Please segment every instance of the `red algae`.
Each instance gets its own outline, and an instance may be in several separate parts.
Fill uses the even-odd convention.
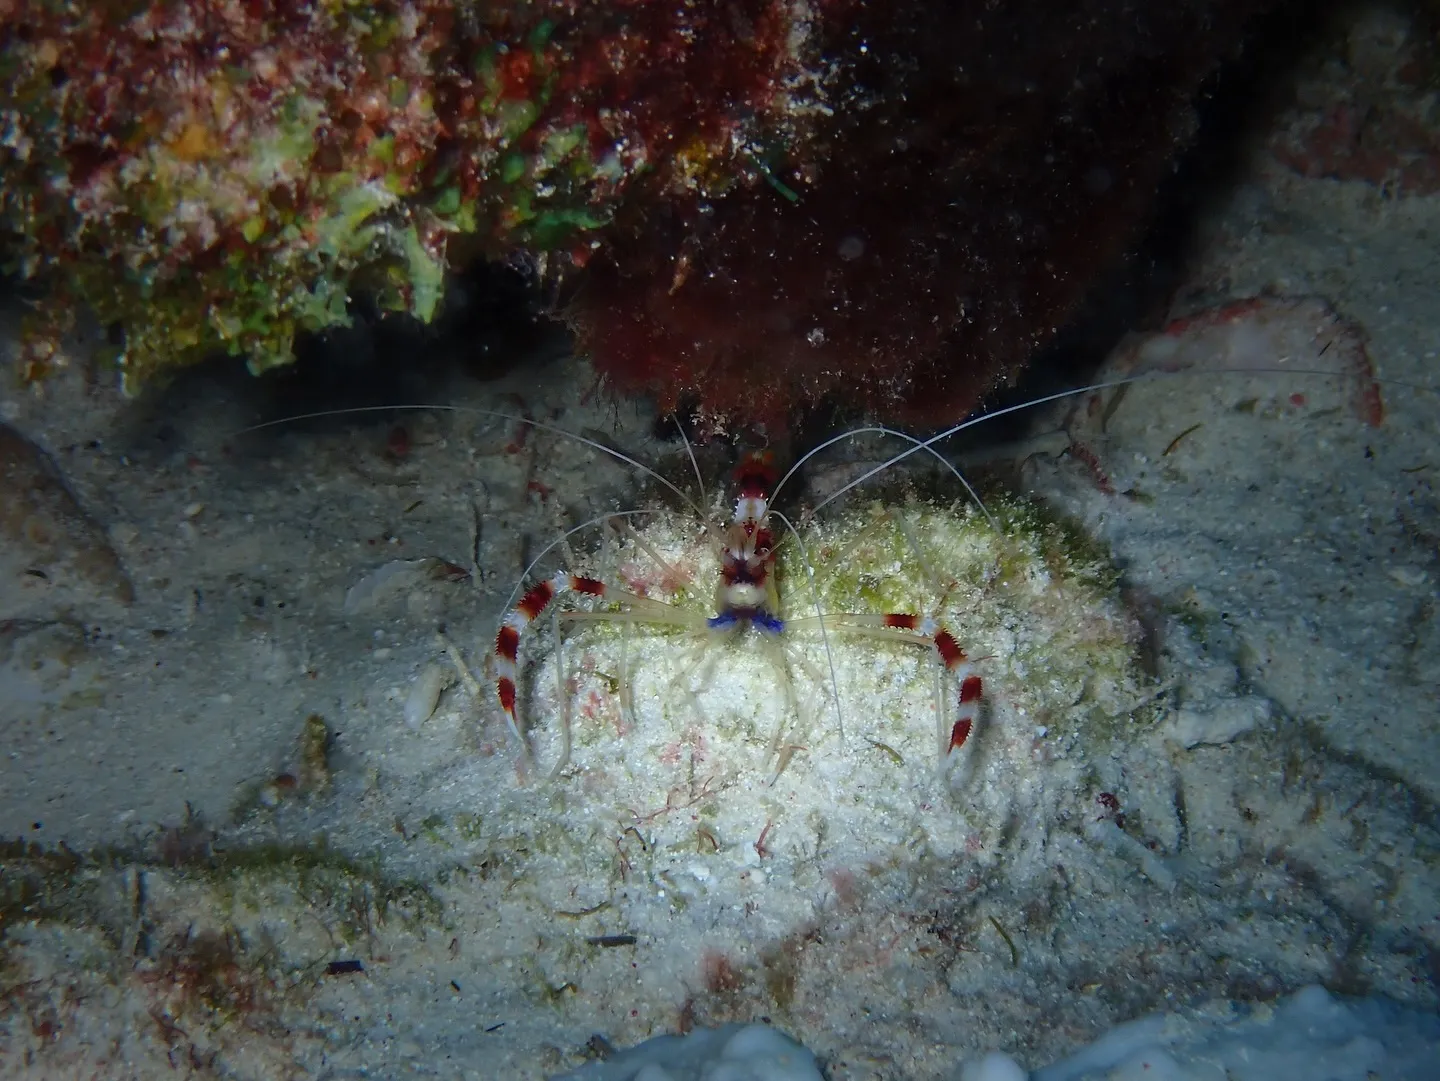
[[[615,390],[656,394],[663,409],[698,402],[703,410],[774,429],[784,427],[797,409],[827,402],[874,411],[897,423],[926,424],[962,416],[988,391],[1008,381],[1079,307],[1087,291],[1139,238],[1165,176],[1196,126],[1193,105],[1203,83],[1236,49],[1266,0],[1211,0],[1144,7],[1042,0],[998,9],[983,3],[852,4],[827,12],[820,53],[838,76],[833,112],[804,153],[754,165],[766,179],[718,201],[700,197],[621,215],[617,237],[597,258],[571,313],[582,340]]]

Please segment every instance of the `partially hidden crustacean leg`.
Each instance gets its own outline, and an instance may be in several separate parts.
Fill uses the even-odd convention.
[[[538,583],[525,593],[516,607],[506,614],[497,633],[493,657],[494,671],[498,701],[512,732],[520,742],[522,747],[526,745],[516,711],[519,647],[521,636],[559,594],[572,591],[599,597],[606,594],[606,586],[602,582],[561,570],[548,580]]]
[[[932,618],[906,613],[862,614],[843,613],[792,620],[786,625],[793,630],[814,629],[822,621],[833,629],[866,635],[881,640],[932,647],[942,664],[945,675],[958,681],[958,708],[952,723],[941,713],[939,721],[939,752],[942,759],[962,748],[973,733],[983,696],[983,683],[969,657],[952,635]]]
[[[776,675],[783,691],[785,703],[778,716],[766,750],[766,761],[774,763],[775,768],[768,782],[773,785],[784,765],[780,757],[780,752],[787,725],[787,718],[798,714],[799,706],[794,690],[794,680],[788,663],[791,653],[776,634],[762,634],[760,640],[763,653]]]
[[[571,696],[567,693],[563,646],[560,633],[560,622],[558,609],[552,608],[551,612],[553,637],[556,644],[555,651],[555,663],[557,699],[560,715],[561,746],[559,754],[550,774],[550,778],[555,778],[568,766],[572,750]]]
[[[956,717],[946,738],[943,720],[940,724],[940,751],[942,758],[960,749],[970,737],[977,719],[983,693],[983,683],[968,656],[951,634],[930,618],[901,613],[889,613],[882,616],[885,626],[914,632],[923,638],[929,639],[948,673],[956,679],[958,686]]]
[[[778,720],[767,753],[767,758],[774,763],[768,783],[774,785],[789,763],[794,752],[805,749],[785,740],[788,731],[790,740],[806,737],[802,734],[815,730],[814,718],[802,715],[801,698],[796,692],[796,682],[792,666],[801,668],[810,687],[823,688],[831,685],[831,677],[824,673],[800,651],[781,636],[766,634],[764,638],[766,652],[781,681],[785,696],[785,709]],[[796,726],[787,730],[786,718],[798,718]],[[843,730],[836,733],[843,741]],[[832,688],[832,693],[838,696],[838,689]]]
[[[505,616],[496,636],[493,658],[497,697],[510,729],[523,750],[528,746],[518,715],[518,660],[521,637],[560,595],[571,592],[623,603],[627,612],[556,612],[557,621],[605,620],[679,625],[693,627],[704,622],[697,617],[663,602],[609,586],[600,580],[562,570],[533,586]],[[560,770],[569,762],[570,738],[567,713],[562,719]]]

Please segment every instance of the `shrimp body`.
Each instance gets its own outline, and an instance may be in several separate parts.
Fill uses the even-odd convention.
[[[769,492],[777,478],[771,453],[762,451],[749,453],[735,470],[736,504],[732,521],[725,533],[720,559],[720,576],[716,596],[717,614],[707,621],[709,628],[719,630],[748,625],[762,632],[779,635],[785,624],[779,616],[779,599],[774,585],[775,541],[769,525]]]
[[[755,451],[744,456],[732,475],[736,500],[730,522],[721,530],[712,530],[718,566],[713,615],[701,620],[671,605],[610,585],[598,578],[562,570],[530,588],[504,618],[496,636],[493,659],[498,702],[514,734],[520,735],[517,682],[521,639],[528,628],[564,594],[573,593],[615,602],[628,613],[624,618],[633,623],[658,622],[729,636],[750,629],[781,646],[776,668],[783,669],[790,654],[789,636],[810,630],[842,637],[860,635],[925,646],[933,651],[947,677],[958,680],[958,710],[941,743],[941,757],[963,748],[974,730],[983,696],[983,682],[958,640],[935,618],[907,612],[823,612],[786,620],[776,582],[777,539],[771,524],[770,497],[778,476],[770,451]],[[822,683],[824,674],[795,657]],[[836,728],[844,725],[836,699]],[[778,732],[771,749],[779,746]]]

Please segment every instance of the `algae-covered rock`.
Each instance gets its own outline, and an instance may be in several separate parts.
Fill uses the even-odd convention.
[[[579,570],[649,599],[601,606],[563,598],[558,649],[548,616],[537,620],[522,640],[519,713],[542,770],[565,764],[552,786],[489,790],[483,812],[498,843],[542,857],[542,878],[600,888],[636,872],[725,877],[759,866],[792,869],[818,849],[847,867],[920,856],[992,860],[1010,823],[1059,819],[1086,788],[1089,767],[1151,731],[1156,712],[1113,570],[1092,542],[1024,501],[997,497],[988,516],[971,507],[917,500],[857,505],[801,528],[776,550],[783,630],[725,632],[709,626],[718,571],[709,535],[694,517],[658,512],[629,540],[580,558]],[[884,625],[887,612],[932,619],[952,636],[985,688],[979,716],[964,744],[951,748],[959,689],[928,637]]]
[[[559,252],[584,262],[596,231],[638,184],[653,193],[706,194],[745,179],[750,142],[783,125],[795,141],[807,93],[788,81],[804,66],[806,4],[759,0],[730,6],[649,5],[620,20],[601,5],[464,2],[196,5],[176,0],[154,4],[0,1],[0,234],[14,269],[44,281],[51,293],[30,324],[24,374],[37,377],[58,360],[58,343],[81,303],[114,328],[127,385],[218,351],[247,356],[256,372],[291,360],[296,334],[345,324],[351,290],[362,290],[426,323],[439,307],[452,241],[461,236],[469,253]],[[699,97],[669,89],[705,86]]]
[[[118,851],[87,853],[0,841],[0,1064],[25,1062],[40,1076],[114,1076],[115,1061],[126,1063],[126,1076],[163,1076],[183,1061],[202,1074],[260,1079],[302,1076],[302,1064],[322,1058],[326,1046],[311,1003],[328,979],[361,972],[389,938],[439,922],[438,905],[427,891],[320,846],[197,846],[194,821],[160,835],[157,855]]]

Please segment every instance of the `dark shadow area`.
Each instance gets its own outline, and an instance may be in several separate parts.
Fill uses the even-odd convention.
[[[1204,89],[1197,107],[1198,130],[1191,145],[1161,190],[1156,215],[1141,245],[1091,289],[1081,312],[1033,359],[1016,385],[991,395],[979,412],[996,411],[1093,383],[1097,370],[1126,334],[1161,327],[1194,253],[1197,226],[1229,198],[1246,170],[1257,141],[1287,104],[1297,69],[1336,29],[1337,16],[1353,6],[1341,3],[1316,4],[1297,0],[1263,20],[1242,56],[1221,70]],[[1009,442],[1025,434],[1034,418],[1030,410],[1021,411],[972,428],[946,443],[951,452]]]
[[[1251,164],[1257,143],[1290,101],[1298,67],[1334,34],[1348,3],[1315,4],[1297,0],[1261,20],[1242,54],[1224,66],[1202,87],[1196,107],[1197,130],[1189,147],[1160,187],[1154,216],[1140,243],[1091,287],[1081,310],[1030,362],[1015,385],[991,395],[980,411],[997,411],[1086,385],[1126,334],[1161,327],[1194,255],[1198,226],[1230,197]],[[781,459],[793,458],[841,431],[876,421],[872,414],[832,397],[797,415],[778,449]],[[948,454],[1011,442],[1030,430],[1034,411],[1022,410],[957,435],[943,445]],[[656,425],[655,436],[678,440],[682,429],[692,444],[701,445],[714,436],[695,420],[695,401],[691,399]],[[732,425],[721,441],[743,446],[766,445],[766,433]],[[1105,186],[1110,179],[1098,170],[1087,182]]]
[[[456,275],[447,287],[446,307],[432,325],[426,326],[406,315],[380,311],[367,298],[355,298],[350,307],[352,326],[304,337],[296,343],[296,363],[254,376],[241,358],[220,356],[177,373],[167,384],[149,389],[135,404],[132,433],[135,449],[162,453],[192,442],[183,434],[199,425],[235,432],[252,425],[285,423],[267,431],[318,433],[393,422],[411,407],[447,403],[456,379],[495,379],[523,366],[541,366],[569,353],[571,337],[562,325],[543,314],[540,293],[523,272],[482,262]]]

